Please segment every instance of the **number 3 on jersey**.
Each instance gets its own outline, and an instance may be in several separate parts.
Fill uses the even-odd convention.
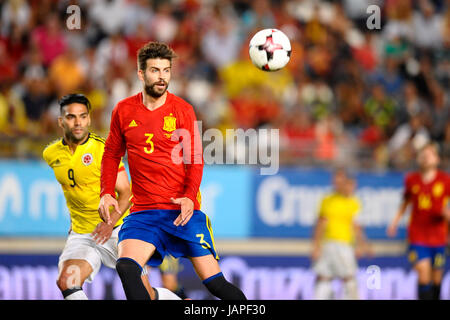
[[[154,150],[154,143],[150,140],[153,138],[154,134],[150,133],[145,133],[145,136],[149,138],[146,141],[146,143],[150,145],[150,150],[148,147],[144,147],[144,152],[148,154],[151,154]]]

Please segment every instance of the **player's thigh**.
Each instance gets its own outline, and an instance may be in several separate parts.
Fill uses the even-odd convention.
[[[220,267],[217,260],[216,260],[212,254],[207,255],[195,257],[191,257],[189,258],[197,274],[201,280],[204,280],[220,272],[221,272]]]
[[[103,265],[109,268],[115,269],[116,264],[118,257],[118,236],[119,228],[115,228],[112,233],[109,239],[103,244],[96,244],[95,246],[100,258]]]
[[[429,258],[423,258],[415,263],[414,265],[414,269],[417,273],[418,277],[418,281],[423,284],[428,283],[432,280],[432,266],[431,259]]]
[[[123,239],[118,245],[118,258],[130,258],[134,260],[142,266],[144,266],[151,256],[152,256],[156,249],[154,245],[148,242],[136,239]]]
[[[336,276],[334,271],[332,267],[332,255],[333,249],[328,242],[323,245],[322,251],[320,255],[317,260],[313,262],[312,268],[316,275],[316,281],[326,281]]]
[[[92,267],[88,261],[80,259],[70,259],[62,262],[62,265],[58,277],[57,281],[58,287],[62,290],[75,287],[81,287],[86,280],[93,271]]]
[[[336,249],[336,256],[334,262],[334,268],[337,276],[343,279],[352,279],[356,275],[358,266],[354,249],[351,245],[345,244],[339,244]]]

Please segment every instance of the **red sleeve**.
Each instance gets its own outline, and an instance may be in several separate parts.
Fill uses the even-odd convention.
[[[115,188],[119,166],[121,159],[125,153],[125,142],[121,132],[120,121],[118,111],[118,106],[113,110],[110,127],[110,131],[106,140],[104,152],[102,159],[101,170],[101,191],[100,195],[101,197],[106,194],[109,194],[115,197]]]
[[[183,140],[183,157],[185,160],[186,176],[184,186],[184,192],[183,196],[191,199],[196,204],[197,195],[201,183],[204,163],[203,158],[202,140],[200,134],[194,111],[192,106],[188,105],[184,114],[184,122],[183,127],[189,131],[191,139],[190,140],[190,145],[186,145]],[[191,150],[187,154],[187,158],[186,155],[185,150]]]
[[[403,199],[407,201],[408,200],[409,200],[412,193],[411,192],[411,185],[410,180],[411,182],[412,176],[409,174],[407,174],[404,180],[404,186]]]

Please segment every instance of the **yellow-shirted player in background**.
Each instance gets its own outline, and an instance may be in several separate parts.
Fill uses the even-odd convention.
[[[343,299],[358,299],[358,294],[356,277],[357,269],[357,256],[366,253],[371,253],[363,231],[356,219],[360,210],[360,203],[357,198],[353,195],[356,183],[343,169],[338,169],[334,174],[333,180],[334,188],[333,192],[325,196],[321,201],[318,220],[315,229],[313,237],[312,255],[313,269],[317,274],[315,289],[315,299],[332,299],[332,280],[337,278],[343,281]],[[357,250],[358,254],[355,253],[354,243],[356,239],[358,245]]]
[[[182,285],[178,280],[178,274],[182,269],[183,266],[180,263],[179,258],[175,258],[168,253],[161,264],[158,268],[160,272],[162,285],[163,287],[168,289],[173,292],[181,298],[184,299],[188,299],[184,291],[184,287]],[[144,269],[149,273],[150,266],[146,265]]]
[[[117,253],[118,232],[130,205],[131,191],[127,174],[123,163],[120,164],[115,188],[117,196],[119,209],[122,215],[111,212],[111,224],[102,221],[98,213],[100,185],[101,162],[104,150],[104,139],[94,134],[89,132],[90,121],[90,102],[83,94],[68,94],[59,101],[61,113],[57,124],[63,129],[63,137],[49,144],[43,151],[43,158],[53,170],[57,181],[61,184],[70,214],[71,224],[69,235],[62,253],[59,258],[58,266],[59,272],[57,284],[65,299],[70,300],[88,299],[81,287],[85,281],[91,282],[100,269],[102,263],[111,268],[115,268],[118,252]],[[151,288],[147,279],[143,274],[143,281],[152,298],[167,299],[181,299],[164,288]]]

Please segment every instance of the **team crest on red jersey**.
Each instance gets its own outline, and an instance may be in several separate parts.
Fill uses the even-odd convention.
[[[443,183],[439,182],[433,185],[432,192],[433,196],[438,198],[439,197],[443,194],[444,190],[444,186]]]
[[[176,130],[176,119],[171,112],[170,115],[164,117],[164,121],[163,130],[170,132]]]
[[[165,133],[166,138],[170,138],[172,134],[172,132],[176,130],[176,119],[171,112],[169,116],[165,116],[164,119],[163,130],[169,132],[169,134]]]
[[[82,163],[86,166],[90,165],[93,161],[93,157],[91,153],[87,153],[82,156]]]

